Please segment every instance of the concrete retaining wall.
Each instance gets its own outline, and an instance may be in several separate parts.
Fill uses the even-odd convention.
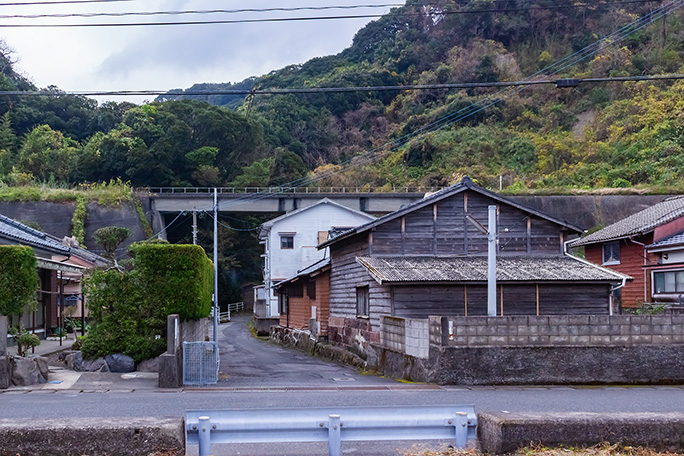
[[[482,451],[491,454],[507,454],[521,447],[537,444],[548,446],[570,445],[575,446],[590,446],[605,442],[616,444],[648,447],[660,450],[682,450],[684,446],[684,413],[617,413],[605,414],[568,412],[564,413],[482,413],[478,415],[478,438]]]
[[[0,420],[0,446],[3,454],[16,454],[38,456],[47,456],[62,455],[67,456],[94,455],[125,456],[168,456],[185,454],[185,444],[183,419],[144,418],[113,418],[101,419],[85,418],[35,419],[24,420],[10,419]]]
[[[207,341],[209,325],[209,319],[203,319],[195,321],[185,321],[181,322],[177,314],[167,316],[167,351],[159,357],[159,388],[180,388],[183,384],[183,370],[182,359],[183,353],[182,349],[184,341]]]

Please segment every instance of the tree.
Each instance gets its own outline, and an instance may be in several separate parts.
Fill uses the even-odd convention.
[[[93,238],[98,244],[102,245],[105,251],[105,256],[115,262],[115,267],[119,268],[116,255],[116,252],[120,244],[126,240],[132,233],[131,230],[125,227],[115,226],[111,226],[107,227],[103,227],[95,231]]]
[[[31,174],[38,179],[45,181],[55,179],[61,182],[69,182],[75,165],[75,160],[78,149],[78,144],[69,138],[65,138],[61,132],[54,130],[47,125],[42,125],[33,129],[25,138],[18,157],[18,166],[20,170]]]
[[[4,245],[0,247],[0,314],[7,316],[16,315],[35,310],[36,305],[36,292],[38,288],[37,261],[34,251],[30,246]]]

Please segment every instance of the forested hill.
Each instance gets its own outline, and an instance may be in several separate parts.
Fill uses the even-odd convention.
[[[312,185],[381,187],[387,185],[443,186],[458,181],[465,173],[484,186],[498,187],[500,175],[510,191],[564,188],[639,187],[654,191],[684,191],[681,173],[684,164],[683,81],[584,83],[575,88],[558,89],[551,85],[528,87],[477,113],[469,107],[500,89],[445,89],[241,96],[205,95],[201,100],[185,99],[182,89],[171,92],[156,102],[140,106],[124,103],[98,103],[88,98],[64,94],[54,87],[39,90],[13,71],[8,55],[0,55],[0,88],[7,90],[36,90],[40,96],[0,96],[0,182],[6,186],[38,181],[72,185],[120,178],[135,185],[261,186],[286,184],[305,176],[322,178]],[[661,6],[666,2],[641,0],[409,0],[406,5],[367,25],[355,35],[352,46],[337,55],[319,58],[234,84],[197,85],[190,90],[253,89],[422,85],[474,82],[517,81],[535,73],[605,37]],[[684,13],[679,9],[566,69],[556,77],[581,78],[684,73]],[[425,128],[437,131],[422,135]]]
[[[389,184],[448,185],[466,173],[489,187],[497,185],[501,174],[511,190],[546,187],[583,188],[646,186],[655,191],[681,186],[681,170],[684,163],[682,129],[682,82],[582,84],[577,88],[557,89],[553,85],[528,88],[489,108],[397,149],[382,146],[413,134],[493,93],[494,89],[460,90],[435,89],[418,91],[292,95],[258,95],[252,99],[211,95],[196,97],[249,115],[263,126],[267,155],[243,171],[239,184],[284,183],[303,171],[298,159],[319,175],[330,175],[323,184],[380,186]],[[580,50],[661,6],[666,2],[546,0],[518,0],[426,1],[409,0],[406,5],[369,24],[355,36],[352,46],[337,55],[319,58],[234,84],[195,85],[187,91],[426,84],[520,80]],[[682,10],[658,20],[620,42],[564,70],[559,76],[576,78],[645,75],[684,72]],[[341,174],[335,171],[357,155],[380,148],[388,149],[380,158]],[[161,99],[183,98],[182,91],[174,91]]]

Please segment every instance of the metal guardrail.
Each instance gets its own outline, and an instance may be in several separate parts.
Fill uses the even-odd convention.
[[[476,439],[477,418],[472,405],[409,407],[353,407],[296,409],[187,411],[185,422],[186,444],[199,446],[199,456],[210,456],[212,444],[241,443],[316,442],[329,442],[329,456],[341,456],[341,441],[435,440],[440,439],[452,440],[457,448],[463,448],[470,439]]]
[[[324,194],[355,193],[422,193],[438,191],[445,187],[424,187],[388,186],[379,188],[357,187],[217,187],[217,193],[221,194],[304,194],[310,193],[315,194],[320,193]],[[153,195],[176,194],[213,194],[214,188],[208,187],[150,187],[146,188],[136,188],[135,191],[140,192],[146,192]]]

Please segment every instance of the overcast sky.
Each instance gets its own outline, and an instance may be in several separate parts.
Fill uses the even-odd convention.
[[[202,14],[81,18],[51,18],[21,19],[1,17],[6,15],[207,10],[231,10],[249,8],[272,8],[400,4],[402,0],[187,0],[124,0],[77,4],[1,6],[4,1],[0,0],[0,36],[14,53],[18,70],[41,88],[54,85],[66,91],[131,90],[164,90],[188,87],[195,83],[210,82],[238,82],[250,76],[258,76],[291,64],[302,63],[313,57],[334,54],[349,46],[355,33],[372,19],[347,19],[207,25],[59,28],[8,28],[8,24],[55,24],[157,22],[260,19],[264,18],[383,14],[389,11],[390,7],[286,12],[252,12],[229,14]],[[128,99],[137,102],[143,101],[139,97]],[[110,98],[122,102],[122,97]],[[20,0],[26,4],[32,0]]]

